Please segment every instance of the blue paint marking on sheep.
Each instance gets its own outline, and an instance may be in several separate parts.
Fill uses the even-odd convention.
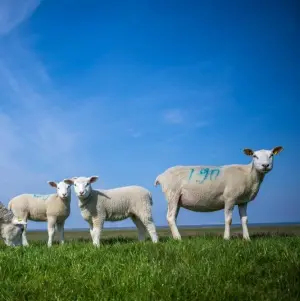
[[[37,194],[33,194],[34,199],[35,198],[39,198],[45,200],[46,200],[52,195],[45,195]]]
[[[192,168],[190,173],[189,180],[190,180],[195,170]]]
[[[203,168],[196,174],[202,176],[203,176],[202,180],[197,180],[195,181],[200,184],[204,183],[209,177],[209,180],[216,180],[220,173],[220,168],[212,168],[214,169],[208,168]],[[192,177],[195,171],[195,170],[193,167],[190,172],[189,179],[189,181]]]

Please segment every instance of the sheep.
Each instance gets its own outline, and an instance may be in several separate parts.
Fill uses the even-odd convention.
[[[99,190],[93,189],[91,184],[96,182],[98,180],[98,176],[92,176],[90,177],[72,177],[74,178],[64,180],[66,184],[74,185],[74,190],[78,200],[78,204],[83,218],[89,225],[91,238],[94,246],[99,247],[100,245],[100,237],[103,227],[104,221],[118,221],[126,219],[130,217],[138,230],[138,237],[141,242],[145,239],[145,233],[147,229],[153,243],[159,242],[152,216],[152,197],[150,192],[146,189],[140,186],[127,186],[105,190]]]
[[[15,215],[24,220],[30,220],[39,222],[43,222],[47,221],[48,227],[48,247],[52,246],[53,239],[55,232],[55,225],[60,235],[60,244],[64,244],[64,225],[66,220],[70,214],[71,190],[71,185],[67,184],[63,181],[57,182],[49,181],[47,182],[51,187],[56,188],[56,193],[47,195],[31,194],[22,194],[15,197],[10,200],[8,207]],[[23,246],[29,246],[26,235],[26,226],[22,234]]]
[[[7,246],[21,246],[22,244],[22,233],[26,224],[27,223],[23,220],[17,218],[13,213],[13,212],[7,209],[1,201],[0,204],[0,236],[4,241]]]
[[[263,150],[254,151],[247,148],[243,150],[244,154],[253,158],[249,164],[236,164],[220,166],[204,166],[198,165],[192,166],[176,166],[168,168],[155,179],[154,186],[160,185],[168,204],[167,219],[173,238],[181,241],[181,236],[176,225],[176,221],[180,207],[197,212],[211,212],[224,209],[225,220],[224,239],[229,241],[230,237],[230,228],[232,221],[232,213],[235,205],[238,205],[244,240],[250,240],[247,224],[248,223],[247,210],[248,202],[254,200],[258,192],[266,174],[272,170],[273,166],[273,156],[278,154],[283,150],[283,146],[278,146],[270,150]]]

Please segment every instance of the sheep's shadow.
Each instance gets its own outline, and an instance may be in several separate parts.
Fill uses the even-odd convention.
[[[250,234],[251,240],[270,238],[295,237],[297,237],[296,233],[276,232],[255,232]],[[114,237],[106,237],[101,239],[101,245],[105,245],[126,244],[139,242],[139,239],[132,237],[116,236]],[[196,238],[200,238],[202,237],[206,239],[223,239],[223,233],[206,233],[204,234],[184,236],[183,235],[182,240],[192,240]],[[163,243],[174,240],[171,235],[169,236],[164,235],[159,237],[159,242]],[[80,238],[78,239],[74,239],[69,241],[71,242],[92,243],[91,239],[87,238]],[[233,240],[238,240],[243,239],[242,233],[232,233],[231,238]],[[151,238],[146,238],[145,242],[151,242]]]
[[[106,237],[101,239],[100,244],[106,246],[104,245],[108,245],[125,244],[136,243],[141,242],[137,239],[139,238],[120,236],[115,236],[113,237]],[[75,238],[77,239],[73,239],[69,240],[69,243],[86,243],[91,244],[92,242],[93,241],[89,238]],[[165,242],[171,239],[168,237],[164,236],[159,238],[159,242]],[[148,237],[142,242],[152,242],[150,238]]]
[[[250,233],[250,236],[251,240],[267,238],[273,238],[292,237],[297,237],[298,235],[294,233],[280,232],[281,231],[275,232],[265,232],[261,231],[263,232],[256,232]],[[192,235],[184,237],[182,238],[185,239],[193,239],[196,237],[203,237],[211,239],[217,239],[215,238],[223,239],[223,233],[216,233],[208,232],[208,233],[196,235]],[[242,239],[243,237],[242,233],[232,233],[231,235],[231,239],[234,240],[238,239]]]
[[[103,237],[100,242],[101,245],[106,246],[111,246],[121,244],[127,244],[138,243],[139,241],[137,237],[125,236],[119,236],[107,237]],[[299,237],[294,233],[290,233],[279,231],[277,232],[273,231],[271,232],[258,231],[250,233],[251,240],[257,240],[269,238]],[[202,233],[182,236],[182,240],[180,241],[192,240],[197,238],[201,238],[211,240],[223,240],[223,233],[209,232],[205,232],[207,233]],[[80,237],[78,238],[72,238],[65,242],[68,244],[75,244],[77,243],[92,244],[91,238],[85,237]],[[159,237],[159,243],[165,243],[171,241],[181,242],[173,239],[172,235],[165,234]],[[243,240],[242,233],[231,233],[231,240]],[[42,245],[47,242],[38,241],[40,242],[34,242],[35,245]],[[151,242],[150,236],[146,238],[144,242]],[[53,245],[59,245],[59,241],[53,241]]]

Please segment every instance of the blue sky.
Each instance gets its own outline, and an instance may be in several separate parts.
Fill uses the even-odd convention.
[[[153,192],[154,202],[153,212],[156,225],[166,225],[166,202],[160,188],[152,187],[156,176],[170,166],[180,164],[203,164],[218,165],[250,162],[242,152],[242,148],[268,149],[281,144],[285,150],[275,158],[273,171],[267,176],[255,201],[248,206],[249,223],[300,221],[300,203],[296,184],[299,183],[299,70],[299,27],[296,22],[298,1],[146,1],[115,1],[110,4],[104,1],[60,0],[1,0],[0,5],[0,174],[1,181],[0,198],[6,205],[11,197],[21,193],[50,193],[54,190],[46,183],[49,179],[57,181],[66,177],[98,175],[99,179],[94,188],[108,188],[139,183]],[[177,224],[208,224],[223,223],[223,211],[211,213],[194,213],[181,208]],[[65,227],[87,227],[81,216],[73,193],[71,214]],[[105,226],[132,226],[131,220],[112,224],[107,222]],[[47,228],[45,223],[29,222],[29,228]],[[239,222],[238,210],[234,211],[234,223]]]

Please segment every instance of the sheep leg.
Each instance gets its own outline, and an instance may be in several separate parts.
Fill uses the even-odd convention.
[[[149,219],[145,222],[145,226],[150,236],[153,243],[157,243],[158,242],[158,238],[155,225],[154,224],[152,220],[153,219]]]
[[[64,222],[59,222],[61,223],[57,223],[57,228],[59,233],[60,239],[60,244],[63,245],[64,243]]]
[[[247,203],[243,203],[238,205],[239,209],[239,213],[241,221],[243,233],[243,238],[246,240],[250,240],[250,238],[247,225],[248,221],[247,212]]]
[[[102,217],[96,217],[98,218],[93,218],[93,245],[97,247],[101,246],[100,245],[100,238],[103,227],[104,221],[105,219]]]
[[[54,218],[48,218],[48,247],[51,247],[52,245],[53,240],[55,232],[55,226],[56,222]]]
[[[176,222],[180,207],[178,204],[179,200],[179,195],[175,194],[169,201],[168,199],[168,205],[167,220],[174,239],[181,240],[181,236],[179,232],[177,227]]]
[[[29,244],[27,240],[27,234],[26,236],[27,232],[27,225],[28,224],[24,225],[24,229],[22,235],[22,245],[26,247],[30,245]],[[27,222],[27,218],[23,218],[25,219],[23,220]]]
[[[93,237],[93,225],[92,221],[89,221],[90,233],[92,240],[92,242],[94,238]]]
[[[225,204],[224,212],[225,218],[225,223],[224,238],[225,240],[229,240],[230,238],[230,227],[232,223],[232,215],[234,207],[234,204],[230,203],[229,205]]]
[[[131,217],[131,218],[133,222],[136,226],[138,230],[138,237],[139,241],[144,241],[145,239],[145,235],[146,229],[144,225],[138,217],[134,216]]]

